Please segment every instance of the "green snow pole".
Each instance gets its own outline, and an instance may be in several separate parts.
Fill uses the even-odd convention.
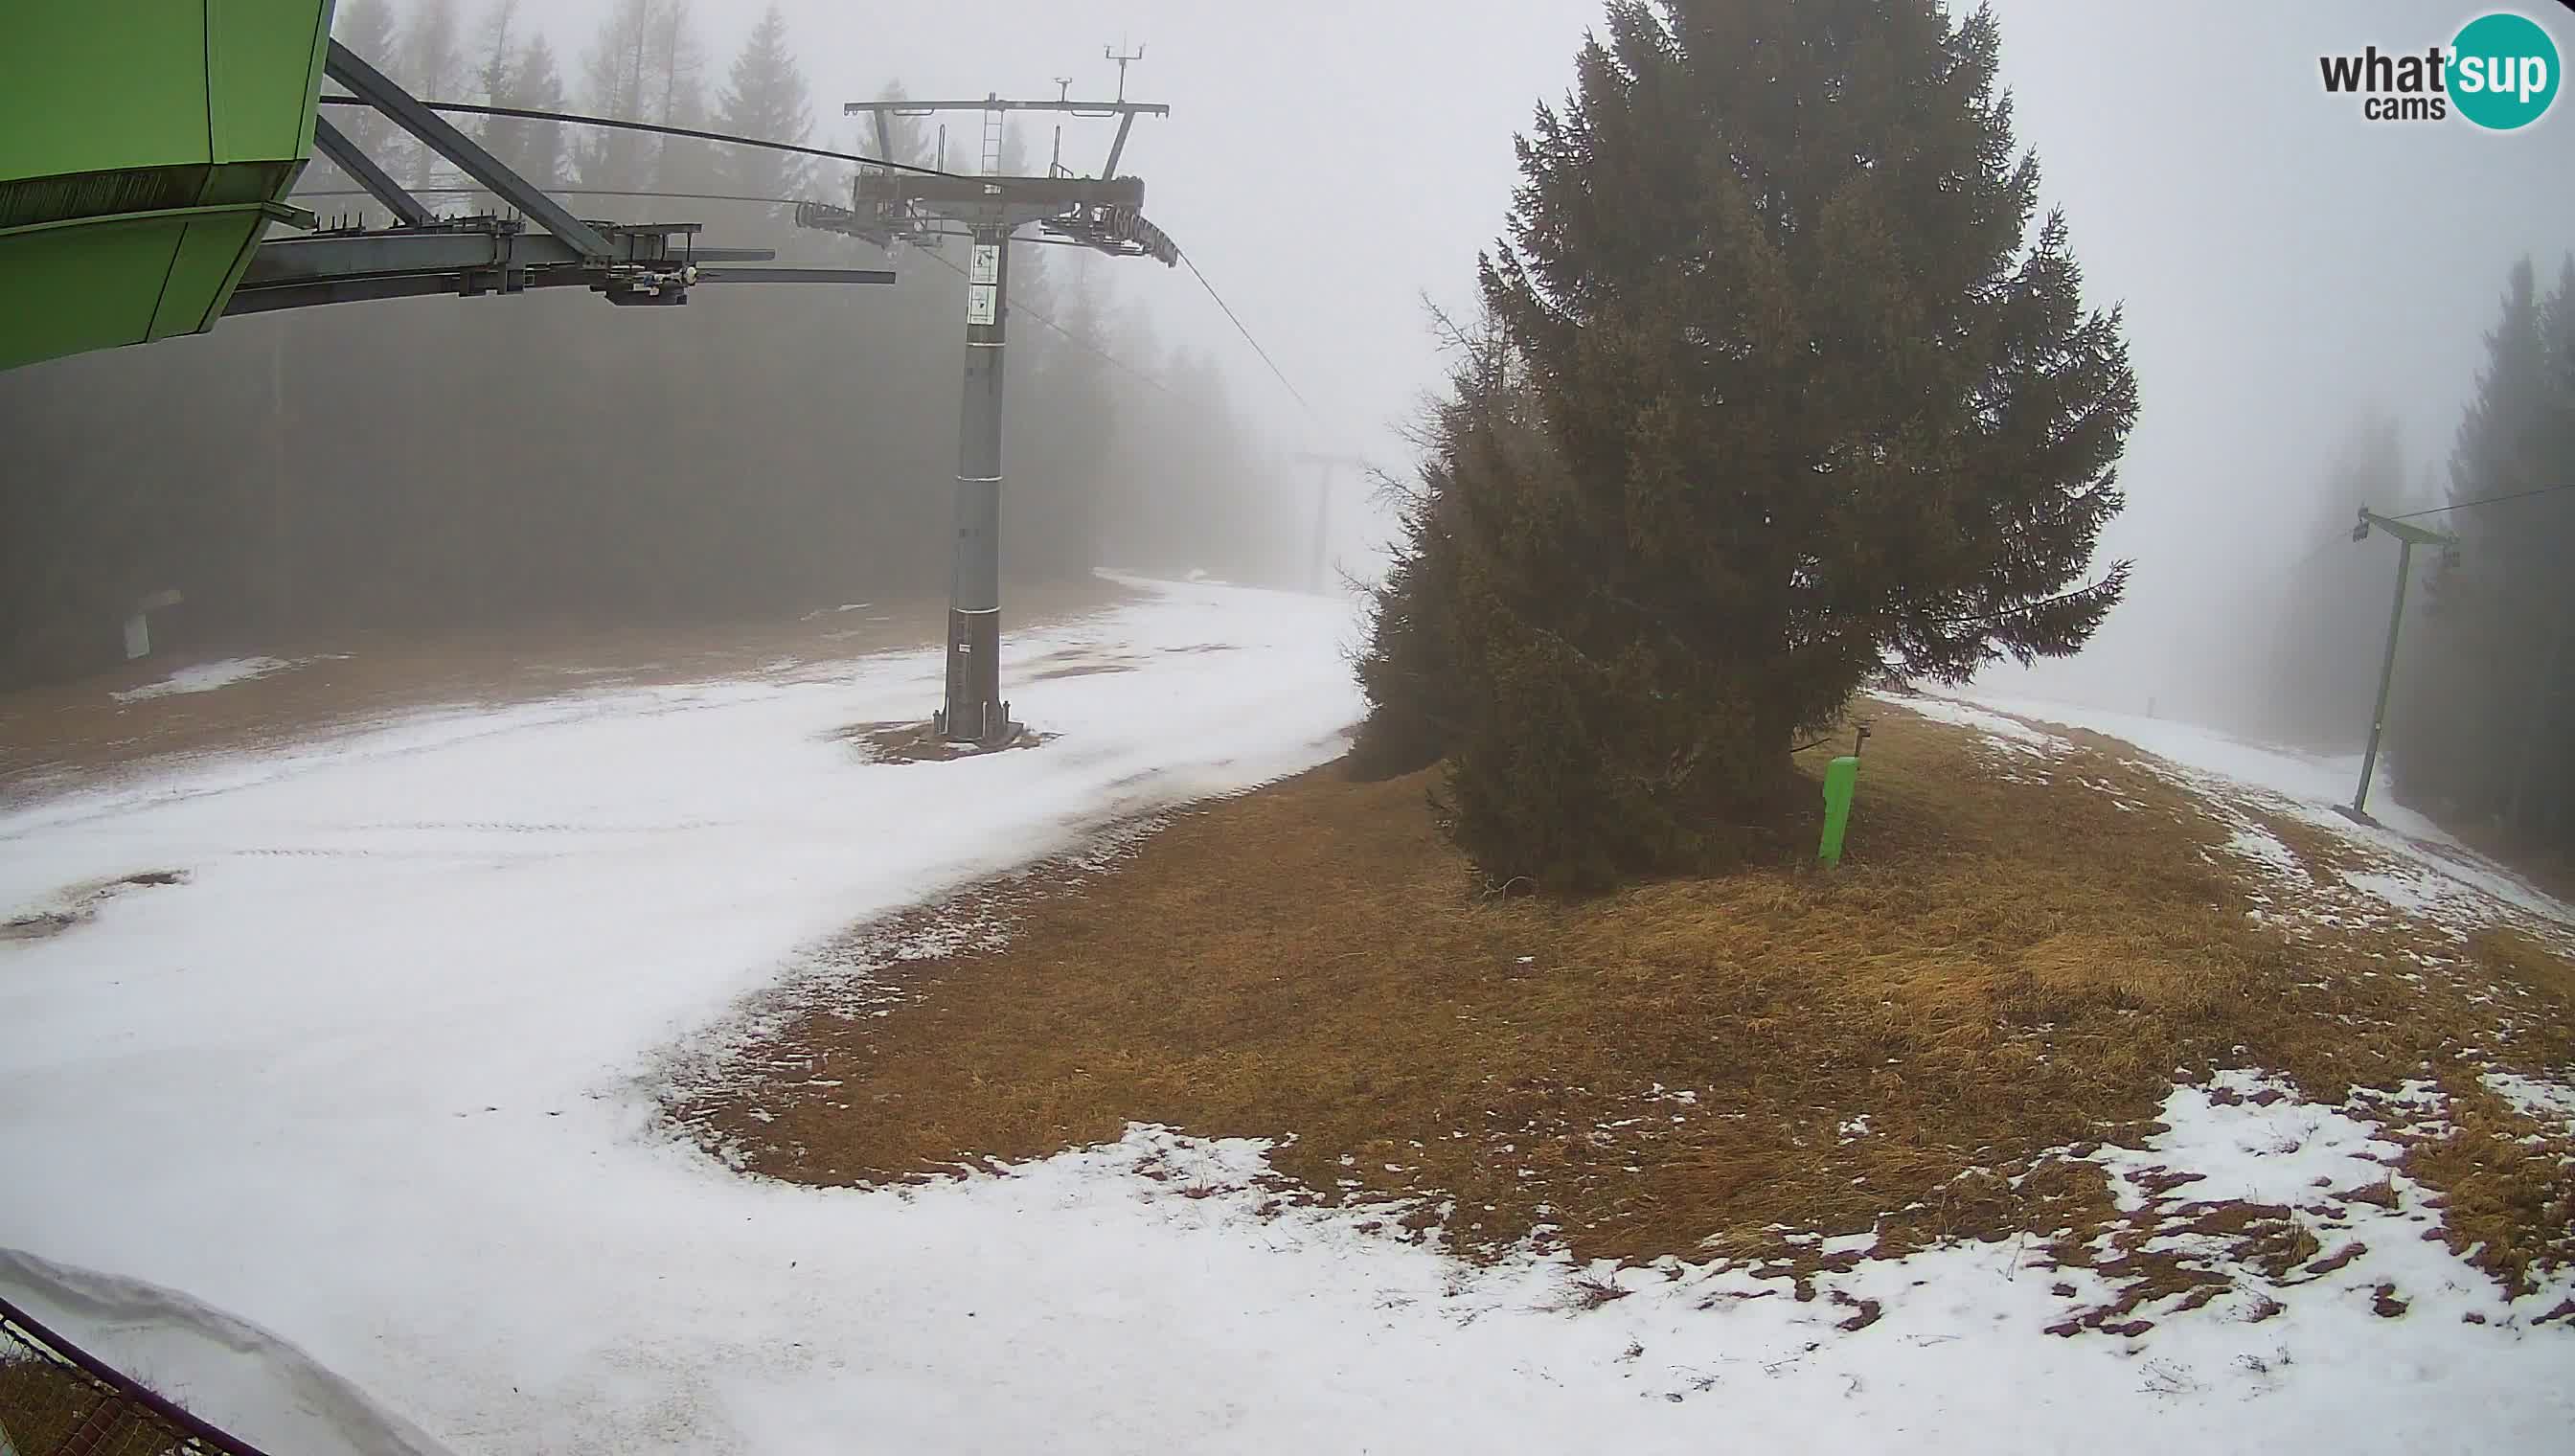
[[[1860,760],[1855,755],[1834,758],[1828,765],[1822,784],[1826,810],[1819,852],[1819,861],[1836,867],[1840,863],[1849,813],[1854,795]]]

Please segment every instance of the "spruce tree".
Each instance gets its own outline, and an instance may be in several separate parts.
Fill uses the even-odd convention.
[[[2267,630],[2271,639],[2263,687],[2252,725],[2263,735],[2313,748],[2356,751],[2365,737],[2381,672],[2390,585],[2387,552],[2352,547],[2345,539],[2362,507],[2388,513],[2412,508],[2400,425],[2390,414],[2371,409],[2353,419],[2321,475],[2311,517],[2300,525],[2301,556],[2263,588],[2271,595],[2259,603],[2260,616],[2242,623],[2244,630]]]
[[[617,0],[583,59],[584,105],[595,114],[626,120],[650,120],[648,59],[664,0]],[[575,146],[576,167],[585,188],[634,191],[646,186],[650,154],[643,134],[611,129],[591,129]]]
[[[517,0],[496,0],[485,17],[477,42],[478,61],[475,70],[475,90],[480,99],[495,105],[506,104],[500,100],[508,90],[514,57],[513,48],[518,11]],[[492,125],[502,118],[486,118],[483,130],[487,139],[492,133]]]
[[[2555,748],[2575,720],[2575,593],[2565,562],[2575,551],[2575,492],[2550,489],[2575,480],[2575,262],[2562,271],[2556,289],[2544,298],[2526,259],[2511,272],[2473,401],[2462,420],[2450,463],[2450,505],[2461,508],[2435,522],[2461,539],[2457,557],[2430,571],[2428,601],[2391,720],[2389,749],[2398,787],[2410,803],[2463,825],[2500,825],[2564,845],[2575,833],[2575,777]]]
[[[646,119],[660,125],[703,128],[707,120],[704,92],[705,56],[688,0],[657,0],[649,33],[648,78],[645,88],[649,109]],[[652,186],[660,192],[712,191],[715,163],[710,143],[666,135],[657,139]]]
[[[809,86],[791,50],[785,20],[777,5],[771,4],[734,61],[716,113],[715,130],[767,140],[801,145],[810,134],[812,124]],[[715,165],[720,191],[754,197],[790,198],[800,196],[808,186],[809,168],[806,158],[764,149],[730,147],[719,149]]]
[[[1995,88],[2000,33],[1989,10],[1953,22],[1935,0],[1622,0],[1578,56],[1576,92],[1524,137],[1508,240],[1480,266],[1484,296],[1525,374],[1545,449],[1489,452],[1456,478],[1453,623],[1463,722],[1446,743],[1455,833],[1493,878],[1572,888],[1711,861],[1760,841],[1744,832],[1784,785],[1795,735],[1830,724],[1862,683],[1883,670],[1955,683],[1995,660],[2076,652],[2121,596],[2124,563],[2085,581],[2099,533],[2123,504],[2114,472],[2137,408],[2118,315],[2086,311],[2064,220],[2051,214],[2033,230],[2039,169],[2013,142],[2010,100]]]
[[[394,64],[395,19],[387,0],[352,0],[334,10],[332,36],[375,67],[384,68]],[[371,107],[328,107],[332,120],[364,153],[384,161],[384,144],[396,134],[390,122]]]
[[[493,150],[522,176],[544,189],[562,186],[566,167],[563,127],[547,122],[502,118],[496,120]],[[531,110],[561,110],[566,100],[560,73],[550,44],[542,32],[533,34],[508,68],[500,104]]]
[[[460,46],[460,31],[455,0],[418,0],[397,46],[395,76],[418,98],[434,101],[452,100],[465,85],[468,67]],[[420,188],[434,185],[442,162],[436,153],[424,145],[413,144],[407,151],[411,184]]]

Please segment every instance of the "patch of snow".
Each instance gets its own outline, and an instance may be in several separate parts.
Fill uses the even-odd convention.
[[[2525,1116],[2552,1126],[2559,1134],[2575,1136],[2575,1087],[2563,1082],[2546,1081],[2515,1073],[2488,1070],[2480,1075],[2483,1084]]]
[[[2151,1201],[2133,1186],[2134,1179],[2151,1169],[2180,1168],[2202,1175],[2201,1181],[2185,1186],[2188,1200],[2240,1199],[2257,1203],[2294,1205],[2314,1199],[2320,1186],[2342,1188],[2376,1180],[2387,1173],[2379,1158],[2401,1155],[2402,1147],[2379,1139],[2377,1127],[2338,1110],[2301,1101],[2293,1092],[2254,1072],[2219,1072],[2207,1086],[2176,1087],[2168,1096],[2159,1119],[2172,1130],[2150,1139],[2145,1150],[2105,1147],[2097,1159],[2113,1173],[2112,1190],[2124,1211],[2137,1211]],[[2246,1100],[2222,1100],[2230,1094],[2245,1099],[2267,1091],[2278,1099],[2265,1105]]]
[[[2476,897],[2563,925],[2575,926],[2575,908],[2547,894],[2460,842],[2426,817],[2398,802],[2388,787],[2383,759],[2368,800],[2377,827],[2358,823],[2336,810],[2351,801],[2359,777],[2360,755],[2318,756],[2251,742],[2200,726],[2073,705],[1975,691],[1972,700],[1999,713],[2082,728],[2125,740],[2179,768],[2182,781],[2231,795],[2257,789],[2262,805],[2328,829],[2390,859],[2405,860],[2474,892],[2474,896],[2444,896],[2435,901],[2453,920],[2492,918],[2472,911]]]
[[[2292,850],[2274,834],[2259,824],[2240,819],[2233,824],[2227,848],[2236,854],[2253,861],[2280,878],[2303,883],[2306,879],[2304,868]]]
[[[1972,728],[1993,745],[2004,750],[2036,756],[2050,756],[2071,751],[2073,744],[2059,735],[2048,733],[2012,717],[1949,698],[1873,692],[1867,695],[1876,701],[1894,706],[1932,721]]]
[[[2255,1321],[2302,1365],[2326,1359],[2352,1381],[2363,1380],[2373,1358],[2443,1384],[2464,1373],[2451,1362],[2469,1359],[2562,1359],[2571,1332],[2538,1323],[2575,1293],[2575,1275],[2562,1270],[2517,1300],[2448,1249],[2432,1191],[2397,1169],[2405,1148],[2393,1134],[2436,1135],[2445,1128],[2438,1093],[2426,1083],[2412,1083],[2397,1094],[2354,1092],[2352,1103],[2378,1120],[2307,1102],[2260,1073],[2223,1072],[2206,1087],[2176,1087],[2160,1115],[2167,1128],[2143,1150],[2105,1148],[2096,1155],[2133,1230],[2154,1233],[2140,1247],[2171,1253],[2228,1276],[2233,1288],[2188,1322],[2171,1296],[2134,1311],[2158,1322],[2157,1340],[2178,1332],[2186,1349],[2232,1319]],[[2205,1205],[2235,1200],[2271,1207],[2270,1218],[2296,1226],[2314,1239],[2316,1250],[2277,1282],[2225,1259],[2227,1240],[2188,1227]],[[2386,1432],[2358,1435],[2366,1449],[2406,1450],[2421,1440]],[[2471,1427],[2443,1439],[2485,1447],[2493,1438]],[[2489,1413],[2451,1405],[2454,1416],[2473,1421]]]
[[[121,705],[175,695],[206,693],[302,666],[307,660],[290,661],[264,657],[255,657],[196,665],[176,671],[164,680],[108,695]]]
[[[2475,893],[2454,880],[2424,867],[2399,867],[2377,872],[2340,871],[2343,881],[2399,910],[2428,918],[2446,919],[2463,907],[2473,912]]]

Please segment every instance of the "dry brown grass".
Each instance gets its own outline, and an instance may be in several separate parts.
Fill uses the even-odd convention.
[[[742,1062],[760,1073],[702,1087],[674,1115],[763,1174],[835,1184],[904,1180],[1112,1139],[1138,1120],[1207,1135],[1282,1139],[1273,1163],[1323,1199],[1380,1200],[1470,1251],[1498,1251],[1537,1231],[1582,1257],[1727,1256],[1814,1270],[1813,1235],[1877,1231],[1877,1251],[2026,1233],[2059,1262],[2095,1264],[2141,1293],[2206,1298],[2207,1266],[2136,1252],[2097,1167],[2067,1154],[2148,1131],[2170,1085],[2222,1066],[2261,1066],[2325,1099],[2428,1075],[2466,1094],[2481,1056],[2536,1066],[2567,1037],[2567,962],[2534,940],[2490,938],[2472,952],[2381,923],[2289,933],[2249,917],[2251,882],[2204,803],[2133,763],[2134,748],[2090,737],[2055,765],[2000,764],[1974,734],[1885,712],[1867,748],[1848,862],[1837,874],[1792,861],[1574,903],[1490,897],[1433,829],[1424,776],[1360,785],[1329,770],[1177,816],[1108,871],[1047,873],[912,916],[1008,918],[1008,948],[915,961],[853,992],[870,1015],[821,997]],[[2500,1276],[2565,1255],[2565,1176],[2520,1157],[2531,1129],[2489,1098],[2451,1140],[2418,1149],[2413,1172],[2452,1193],[2453,1223],[2478,1231]],[[2285,1271],[2324,1252],[2283,1208],[2178,1203],[2172,1216],[2234,1240],[2245,1259]],[[2324,886],[2344,852],[2338,840],[2275,823]],[[2518,1041],[2496,1027],[2492,976],[2530,980]],[[2086,1315],[2082,1327],[2118,1329],[2133,1301]]]
[[[684,628],[532,627],[474,632],[365,632],[239,645],[236,655],[318,660],[305,667],[205,694],[174,695],[119,705],[111,694],[162,680],[184,659],[157,659],[77,683],[0,694],[0,803],[32,791],[49,791],[180,755],[259,748],[369,725],[395,713],[433,705],[495,706],[622,684],[659,684],[756,675],[779,663],[819,664],[938,641],[946,617],[944,604],[909,600],[809,618]],[[1134,595],[1111,582],[1093,580],[1009,589],[1013,629],[1102,609]]]
[[[88,1425],[93,1443],[80,1447],[89,1456],[162,1456],[185,1449],[181,1436],[143,1408],[132,1404],[81,1372],[0,1345],[0,1429],[21,1456],[52,1456]]]

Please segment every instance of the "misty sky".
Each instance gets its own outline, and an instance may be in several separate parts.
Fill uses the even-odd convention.
[[[2526,133],[2493,135],[2463,124],[2372,124],[2318,83],[2320,52],[2423,51],[2485,7],[2384,0],[2180,0],[2144,6],[2100,0],[1997,0],[2020,140],[2041,154],[2047,199],[2067,210],[2093,302],[2125,304],[2144,406],[2123,473],[2131,503],[2108,548],[2139,563],[2132,597],[2083,660],[2044,669],[2031,689],[2139,710],[2149,696],[2189,701],[2189,680],[2246,630],[2217,584],[2274,571],[2320,544],[2306,493],[2346,422],[2365,405],[2396,413],[2416,473],[2446,453],[2512,259],[2533,252],[2550,273],[2575,239],[2575,100]],[[1286,448],[1355,451],[1398,465],[1405,455],[1393,432],[1439,375],[1419,298],[1469,305],[1474,255],[1499,233],[1514,174],[1510,136],[1570,83],[1572,51],[1602,10],[1590,0],[1316,0],[1261,8],[1180,0],[989,0],[973,5],[791,0],[785,7],[815,85],[821,135],[847,146],[858,138],[837,107],[899,76],[914,93],[1053,95],[1058,76],[1095,95],[1115,87],[1103,42],[1147,43],[1130,95],[1174,105],[1170,120],[1141,122],[1127,169],[1148,180],[1148,210],[1207,270],[1315,408],[1308,424],[1188,277],[1137,261],[1114,270],[1163,336],[1209,350]],[[699,0],[715,78],[758,12],[751,0]],[[573,76],[603,0],[561,0],[542,11]],[[1068,163],[1096,170],[1106,132],[1069,135]],[[2574,57],[2575,15],[2530,3]]]

